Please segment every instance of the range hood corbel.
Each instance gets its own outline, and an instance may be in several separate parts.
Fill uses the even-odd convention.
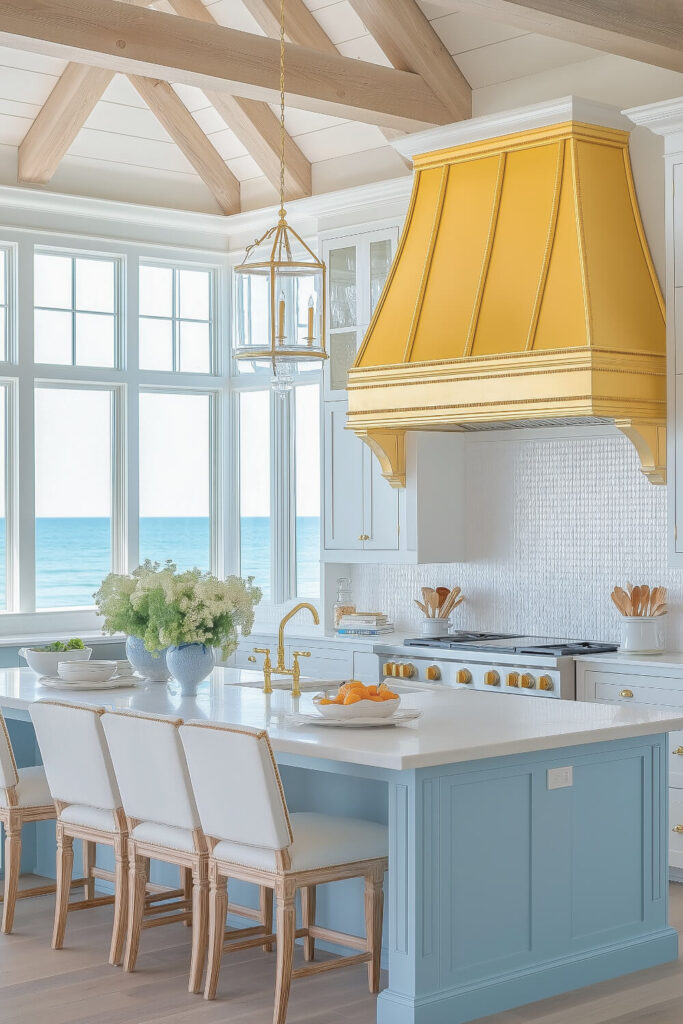
[[[378,455],[384,476],[395,487],[405,486],[405,430],[471,430],[610,422],[636,446],[644,475],[653,483],[665,483],[666,357],[664,304],[642,225],[629,161],[629,121],[614,108],[572,98],[439,128],[397,141],[396,145],[414,158],[415,176],[410,206],[394,263],[348,380],[349,425]]]

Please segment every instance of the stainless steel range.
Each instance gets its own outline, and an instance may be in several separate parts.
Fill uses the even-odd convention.
[[[523,696],[575,699],[575,681],[574,656],[580,654],[595,654],[617,650],[616,644],[500,633],[458,631],[439,638],[417,638],[404,640],[405,654],[397,655],[397,646],[389,645],[374,648],[381,658],[381,678],[434,686],[443,685],[458,688],[471,688]]]

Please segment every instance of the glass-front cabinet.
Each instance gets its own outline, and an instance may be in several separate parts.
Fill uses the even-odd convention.
[[[398,226],[386,229],[329,239],[323,243],[323,251],[328,270],[328,334],[329,360],[325,371],[326,395],[331,398],[344,398],[348,372],[369,324],[387,278],[398,240]]]
[[[371,320],[387,278],[398,240],[398,225],[387,228],[326,239],[323,243],[323,256],[328,266],[328,361],[324,370],[325,387],[324,396],[324,491],[325,501],[323,557],[329,560],[362,560],[382,559],[399,548],[400,526],[400,495],[381,475],[378,461],[367,446],[346,429],[348,373]]]

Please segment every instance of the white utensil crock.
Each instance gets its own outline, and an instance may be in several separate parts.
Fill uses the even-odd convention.
[[[421,620],[421,635],[427,637],[438,637],[445,636],[449,633],[450,620],[441,618],[428,618],[426,617]]]
[[[622,639],[620,652],[630,654],[657,654],[662,652],[665,646],[664,635],[664,616],[649,617],[645,616],[623,616],[622,621]]]

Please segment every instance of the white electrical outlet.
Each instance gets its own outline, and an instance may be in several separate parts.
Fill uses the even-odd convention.
[[[550,790],[569,787],[573,786],[573,766],[569,766],[549,769],[547,770],[547,788]]]

